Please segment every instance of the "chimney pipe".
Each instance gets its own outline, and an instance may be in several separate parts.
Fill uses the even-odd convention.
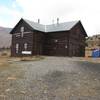
[[[38,24],[40,24],[40,19],[38,19]]]
[[[57,24],[59,24],[59,18],[57,18]]]

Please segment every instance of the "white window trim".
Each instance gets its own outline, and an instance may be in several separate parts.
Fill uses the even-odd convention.
[[[28,47],[28,43],[24,43],[24,48],[26,51]]]
[[[16,43],[16,53],[20,52],[19,51],[19,45],[20,44]]]
[[[24,28],[23,25],[20,29],[21,33],[21,37],[25,36],[24,35]]]

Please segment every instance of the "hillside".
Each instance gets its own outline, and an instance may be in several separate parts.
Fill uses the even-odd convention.
[[[11,28],[0,27],[0,48],[4,47],[8,48],[6,47],[10,47],[11,43],[11,35],[9,33],[11,30]]]
[[[90,37],[89,37],[86,39],[87,47],[94,48],[95,49],[100,48],[100,34],[96,35],[94,35]]]
[[[92,56],[92,51],[96,49],[100,49],[100,34],[96,35],[94,35],[90,37],[89,36],[86,40],[87,47],[86,45],[85,52],[85,56],[90,57]]]

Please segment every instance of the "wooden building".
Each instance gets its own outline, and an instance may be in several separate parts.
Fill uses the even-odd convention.
[[[25,19],[21,19],[17,24],[12,30],[10,33],[11,34],[12,34],[11,54],[11,56],[27,56],[40,55],[57,56],[84,56],[85,54],[85,37],[87,37],[87,35],[80,21],[76,21],[61,23],[59,23],[59,20],[56,24],[46,25],[41,25],[43,24],[33,22]]]

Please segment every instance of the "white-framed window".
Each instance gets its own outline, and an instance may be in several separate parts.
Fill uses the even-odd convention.
[[[20,30],[21,32],[21,37],[23,37],[24,33],[24,27],[22,26]]]
[[[19,45],[20,44],[16,43],[16,53],[18,53],[19,49]]]
[[[27,50],[28,46],[28,44],[26,43],[24,43],[24,49]]]

